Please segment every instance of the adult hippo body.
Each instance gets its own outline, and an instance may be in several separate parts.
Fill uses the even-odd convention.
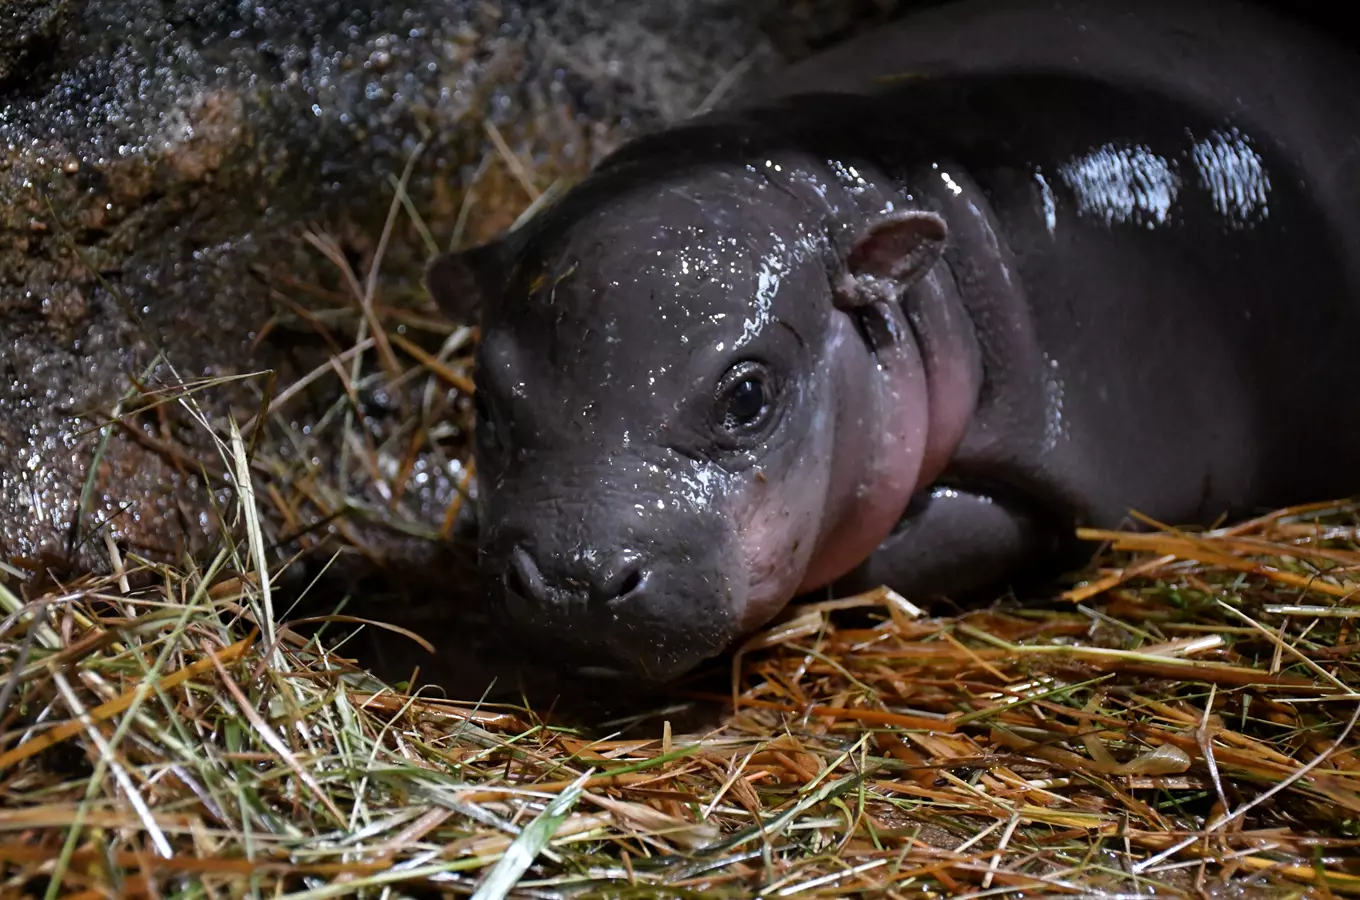
[[[968,0],[921,13],[792,68],[728,106],[622,148],[556,203],[492,245],[438,258],[430,269],[431,292],[455,315],[480,309],[477,517],[483,561],[505,584],[504,609],[525,635],[571,666],[668,679],[773,617],[795,595],[833,584],[841,591],[885,583],[911,598],[968,594],[1066,563],[1076,525],[1117,526],[1131,509],[1177,524],[1351,493],[1360,460],[1360,393],[1353,388],[1360,307],[1360,67],[1351,53],[1296,25],[1233,2],[1184,4],[1167,0]]]

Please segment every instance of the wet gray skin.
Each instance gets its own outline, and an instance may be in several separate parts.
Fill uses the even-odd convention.
[[[596,660],[590,667],[634,669],[658,678],[688,667],[776,613],[805,580],[809,567],[853,569],[878,539],[846,528],[848,518],[877,518],[884,534],[895,521],[923,462],[927,380],[917,345],[900,334],[907,328],[887,283],[919,276],[942,248],[942,223],[934,216],[885,217],[858,243],[863,256],[876,240],[900,255],[916,250],[909,269],[881,281],[847,271],[836,286],[826,276],[852,231],[830,236],[809,210],[834,183],[821,166],[784,164],[771,157],[769,165],[672,171],[664,189],[626,169],[575,194],[521,235],[508,291],[485,311],[477,377],[480,520],[488,560],[503,571],[507,611],[519,622]],[[873,482],[898,495],[887,503],[861,491]],[[854,316],[835,308],[841,304],[877,304]],[[454,284],[459,275],[434,268],[435,283]],[[629,247],[626,267],[608,250]],[[849,193],[839,187],[839,203],[854,209]]]
[[[1360,457],[1360,405],[1345,384],[1360,323],[1360,78],[1354,58],[1308,32],[1228,4],[978,1],[935,10],[803,65],[736,105],[623,148],[556,205],[493,245],[435,260],[430,290],[456,316],[480,310],[478,516],[484,564],[503,579],[505,612],[531,646],[575,669],[672,678],[773,617],[797,594],[828,585],[843,591],[886,584],[916,599],[990,589],[1071,559],[1073,525],[1117,526],[1130,509],[1178,523],[1349,493]]]

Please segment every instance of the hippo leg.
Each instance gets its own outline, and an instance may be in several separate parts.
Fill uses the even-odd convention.
[[[917,494],[897,527],[864,564],[835,584],[837,594],[861,592],[885,585],[917,603],[943,597],[955,600],[989,589],[1005,589],[1017,573],[1051,572],[1060,548],[1059,531],[1021,505],[981,491],[938,484]]]

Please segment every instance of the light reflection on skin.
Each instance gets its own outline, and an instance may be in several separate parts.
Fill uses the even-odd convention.
[[[1078,214],[1095,216],[1108,224],[1135,223],[1149,225],[1166,225],[1182,183],[1168,161],[1142,146],[1123,148],[1108,144],[1084,156],[1075,158],[1060,168],[1059,175],[1075,196]]]
[[[1249,145],[1245,137],[1235,127],[1223,131],[1216,131],[1206,140],[1198,142],[1193,148],[1192,155],[1202,185],[1211,196],[1215,209],[1235,227],[1246,227],[1267,217],[1270,182],[1261,157]]]
[[[1110,143],[1062,164],[1057,175],[1072,193],[1078,215],[1095,217],[1110,225],[1132,224],[1150,228],[1169,225],[1185,183],[1179,160],[1159,155],[1140,145],[1124,147]],[[1185,151],[1199,186],[1209,196],[1212,207],[1231,228],[1249,228],[1269,215],[1268,195],[1272,186],[1261,156],[1250,145],[1249,139],[1236,127],[1225,127],[1194,143]],[[1051,234],[1057,227],[1055,194],[1041,169],[1036,168],[1034,177],[1039,190],[1045,224]]]

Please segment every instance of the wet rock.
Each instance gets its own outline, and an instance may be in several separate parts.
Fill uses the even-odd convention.
[[[12,76],[22,73],[27,65],[35,61],[35,57],[56,43],[59,34],[68,19],[73,0],[0,0],[0,86]]]

